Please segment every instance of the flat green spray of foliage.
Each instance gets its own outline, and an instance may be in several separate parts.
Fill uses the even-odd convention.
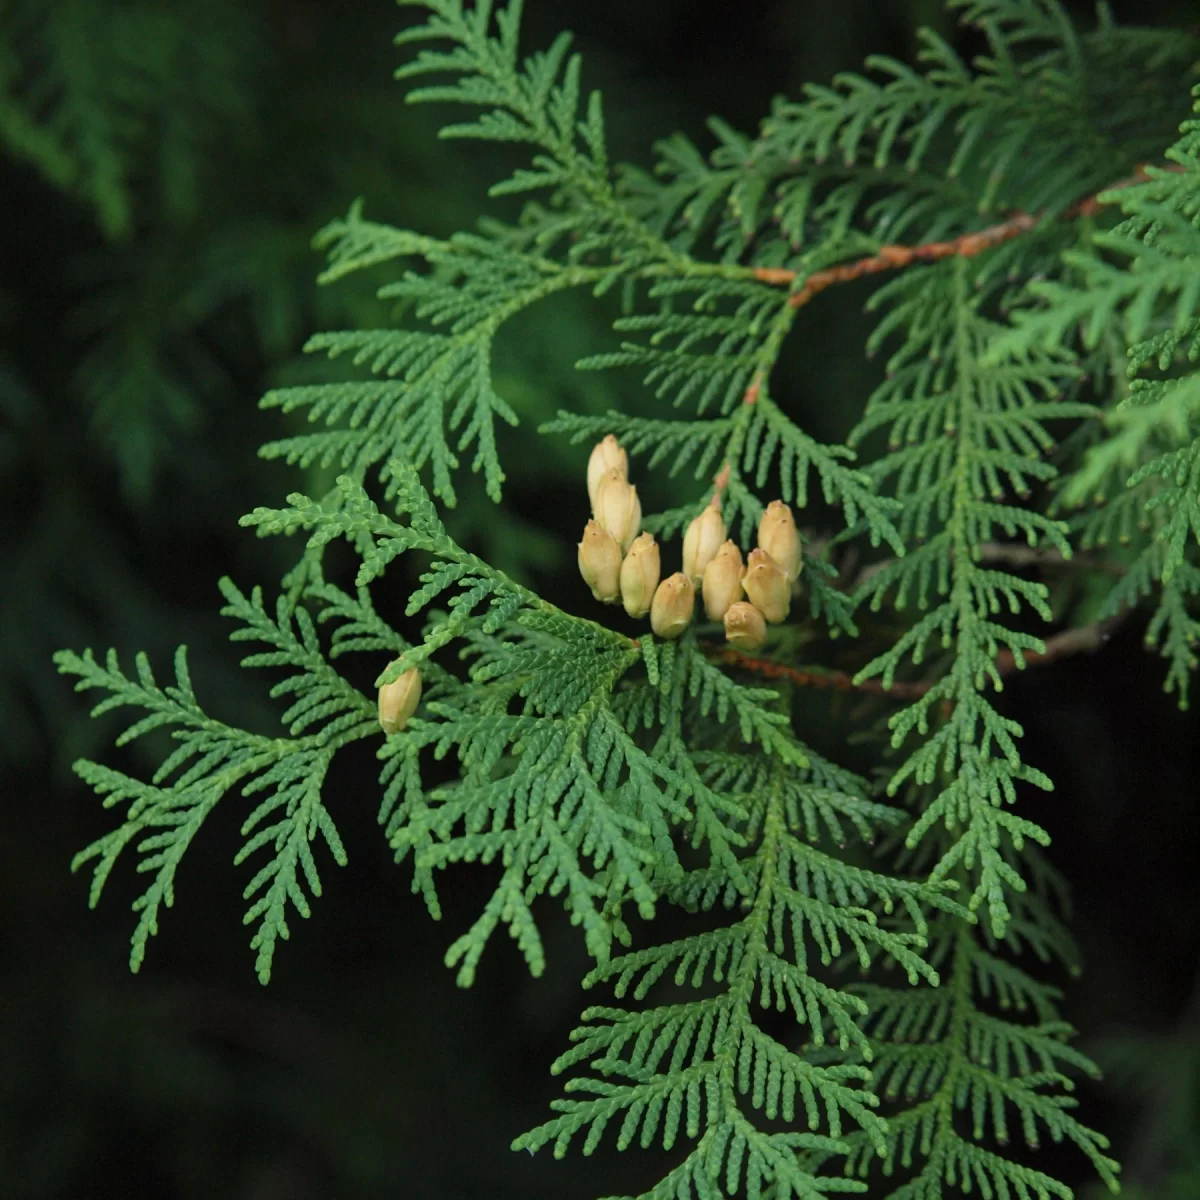
[[[330,865],[347,859],[324,778],[336,753],[369,739],[380,761],[380,825],[435,919],[445,867],[475,860],[496,868],[495,892],[445,956],[468,986],[493,933],[504,926],[536,976],[546,967],[539,917],[550,897],[564,905],[595,963],[584,984],[604,990],[552,1069],[572,1073],[552,1118],[513,1143],[528,1150],[662,1144],[678,1164],[641,1196],[677,1200],[863,1194],[909,1200],[968,1194],[1012,1200],[1072,1196],[1038,1161],[1040,1141],[1070,1142],[1115,1192],[1118,1166],[1074,1109],[1074,1078],[1096,1069],[1069,1044],[1051,968],[1077,969],[1039,809],[1053,782],[1027,757],[1001,692],[1010,671],[1088,643],[1143,601],[1181,705],[1195,661],[1200,521],[1200,123],[1186,120],[1200,44],[1180,33],[1118,28],[1104,9],[1080,32],[1053,0],[962,0],[951,5],[987,46],[973,63],[927,32],[918,69],[886,58],[776,107],[753,138],[714,120],[711,157],[679,135],[661,142],[652,174],[608,162],[601,97],[586,91],[567,36],[524,58],[518,45],[520,5],[428,0],[397,42],[419,48],[397,75],[420,82],[408,99],[466,106],[442,136],[512,143],[529,154],[490,194],[526,198],[517,220],[440,240],[366,219],[359,204],[320,234],[331,279],[386,266],[395,324],[318,335],[309,348],[361,367],[342,382],[278,389],[263,404],[306,413],[312,430],[268,444],[262,454],[340,470],[335,489],[244,517],[262,535],[307,539],[274,600],[221,581],[236,640],[255,643],[243,665],[283,671],[270,695],[288,699],[280,737],[254,736],[211,717],[194,696],[182,647],[166,687],[149,665],[62,651],[58,669],[137,715],[118,742],[166,728],[178,744],[148,783],[91,761],[76,767],[122,822],[76,859],[94,867],[93,902],[127,846],[151,882],[138,903],[131,964],[136,971],[173,893],[184,852],[217,804],[241,807],[250,942],[264,984],[295,912],[306,917]],[[539,431],[553,447],[615,433],[640,472],[689,473],[695,502],[644,519],[666,544],[713,498],[744,546],[772,497],[840,524],[806,562],[793,618],[756,658],[721,651],[720,626],[696,624],[675,642],[607,627],[576,610],[554,606],[455,543],[438,515],[476,475],[492,500],[504,503],[496,424],[516,421],[491,371],[494,339],[512,317],[571,288],[624,296],[613,348],[579,364],[585,371],[635,367],[660,405],[658,416],[563,414]],[[870,293],[866,352],[884,351],[888,368],[846,445],[827,445],[794,424],[776,388],[778,355],[837,264],[886,273]],[[856,648],[855,686],[885,699],[878,791],[807,745],[793,713],[799,626]],[[337,670],[341,655],[367,655],[385,685],[417,665],[426,683],[421,707],[403,731],[383,738],[373,703]],[[416,561],[406,616],[425,622],[409,639],[373,603],[372,585]],[[661,943],[651,918],[666,904],[696,915],[695,933]],[[1120,569],[1098,609],[1082,587],[1102,546]],[[326,579],[325,547],[344,541],[359,564],[353,581]],[[870,560],[847,569],[850,542]]]

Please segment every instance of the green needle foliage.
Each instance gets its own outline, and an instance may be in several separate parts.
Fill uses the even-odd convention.
[[[899,609],[913,602],[923,614],[895,643],[858,673],[861,680],[879,674],[887,689],[905,658],[921,664],[931,643],[954,652],[943,674],[913,703],[890,718],[895,747],[917,733],[921,742],[892,775],[887,788],[893,793],[910,778],[921,784],[944,781],[907,835],[910,848],[938,824],[957,833],[932,870],[932,878],[948,877],[960,863],[972,875],[971,907],[985,903],[997,936],[1002,936],[1009,917],[1007,894],[1025,886],[1003,850],[1021,848],[1026,838],[1046,844],[1045,830],[1012,812],[1018,782],[1048,790],[1053,786],[1044,773],[1023,763],[1017,748],[1020,726],[999,711],[986,692],[1003,687],[996,661],[1002,650],[1021,663],[1025,652],[1044,653],[1042,639],[1002,623],[997,614],[1019,615],[1027,608],[1046,621],[1051,616],[1046,586],[977,562],[979,546],[1010,536],[1070,555],[1065,527],[1037,512],[1004,502],[1010,493],[1024,495],[1056,473],[1041,457],[1053,444],[1045,424],[1054,418],[1089,416],[1088,406],[1044,399],[1039,393],[1055,395],[1066,374],[1060,360],[1044,355],[1008,367],[983,370],[980,360],[999,328],[980,313],[990,294],[971,277],[971,260],[956,258],[917,274],[901,276],[878,290],[873,299],[893,306],[872,338],[878,343],[898,319],[913,325],[918,311],[926,321],[889,360],[889,379],[877,390],[851,440],[855,443],[883,425],[889,428],[889,452],[873,464],[873,473],[905,502],[902,529],[913,550],[874,574],[857,592],[877,610],[890,593]],[[931,712],[944,703],[950,715],[931,729]]]
[[[693,871],[668,891],[670,900],[692,912],[739,907],[744,915],[731,925],[619,957],[589,974],[584,986],[613,980],[616,997],[643,1001],[657,980],[673,974],[675,986],[697,991],[716,985],[712,995],[641,1010],[599,1006],[585,1010],[573,1047],[552,1066],[555,1073],[585,1062],[600,1078],[573,1078],[567,1090],[590,1094],[554,1103],[562,1115],[514,1143],[533,1150],[553,1141],[556,1156],[564,1153],[573,1135],[586,1131],[584,1154],[593,1151],[611,1120],[621,1117],[617,1146],[650,1145],[659,1135],[665,1150],[673,1147],[681,1130],[697,1143],[681,1164],[647,1194],[656,1197],[722,1195],[721,1182],[730,1193],[760,1194],[765,1182],[774,1180],[776,1196],[815,1197],[830,1191],[830,1181],[813,1175],[805,1156],[814,1152],[845,1152],[839,1137],[848,1122],[882,1152],[886,1126],[873,1111],[879,1100],[867,1089],[873,1073],[861,1064],[817,1065],[764,1030],[755,1016],[758,1009],[786,1012],[821,1047],[827,1023],[834,1043],[869,1060],[872,1052],[860,1023],[869,1009],[859,997],[820,982],[810,974],[809,949],[826,966],[845,948],[866,968],[881,953],[909,973],[910,982],[938,983],[938,975],[920,955],[928,932],[921,905],[969,916],[937,890],[848,865],[814,846],[820,824],[839,832],[843,819],[869,834],[874,823],[894,821],[896,813],[865,799],[856,780],[814,756],[808,769],[792,770],[758,756],[721,752],[700,756],[701,775],[743,804],[742,840],[755,848],[732,872],[724,866]],[[911,929],[889,930],[876,916],[898,907],[908,915]],[[783,1133],[759,1127],[778,1119],[793,1127]]]
[[[1062,490],[1065,505],[1095,504],[1095,511],[1076,519],[1083,547],[1106,546],[1113,539],[1141,543],[1125,577],[1113,585],[1101,613],[1109,617],[1151,595],[1158,601],[1145,638],[1168,659],[1167,690],[1177,692],[1181,707],[1187,708],[1190,675],[1197,661],[1194,647],[1200,635],[1194,612],[1200,577],[1193,550],[1200,535],[1200,442],[1197,438],[1197,417],[1200,413],[1200,373],[1193,368],[1200,356],[1200,285],[1194,266],[1200,250],[1200,120],[1184,121],[1179,139],[1162,153],[1166,165],[1146,166],[1146,181],[1105,195],[1125,213],[1125,219],[1064,259],[1070,270],[1067,280],[1031,282],[1029,305],[1015,314],[1016,326],[1001,339],[992,354],[1003,361],[1063,345],[1088,353],[1100,353],[1106,330],[1116,328],[1128,349],[1125,376],[1105,414],[1106,435],[1096,440]],[[1114,265],[1101,255],[1117,256]]]
[[[301,883],[316,897],[322,892],[311,845],[319,833],[340,866],[347,858],[333,821],[321,801],[321,785],[335,750],[376,730],[375,707],[338,675],[322,656],[311,618],[303,608],[292,612],[281,602],[273,619],[264,607],[259,589],[248,599],[227,579],[221,587],[229,603],[223,612],[245,623],[232,637],[260,641],[272,648],[241,660],[243,666],[287,666],[294,673],[271,689],[272,696],[295,695],[295,701],[283,715],[289,738],[267,738],[232,728],[207,716],[198,705],[189,677],[185,646],[175,654],[175,685],[160,689],[144,654],[138,656],[136,680],[123,674],[113,651],[101,667],[89,650],[82,657],[64,651],[57,659],[60,670],[79,677],[78,690],[102,688],[111,694],[93,709],[93,716],[127,705],[149,710],[117,739],[121,745],[157,729],[169,728],[179,745],[161,764],[149,785],[100,764],[80,763],[79,774],[112,806],[128,803],[123,824],[76,856],[74,868],[96,859],[90,903],[95,904],[119,855],[131,842],[140,856],[138,871],[155,872],[152,884],[134,905],[140,916],[133,937],[130,964],[136,972],[144,959],[148,937],[158,932],[159,906],[173,906],[176,867],[206,818],[228,792],[239,785],[243,796],[268,790],[269,794],[245,819],[241,833],[248,839],[234,860],[239,864],[267,847],[275,853],[246,886],[245,898],[252,901],[245,923],[262,922],[250,945],[258,951],[257,972],[264,983],[269,980],[276,939],[290,936],[285,913],[289,901],[303,917],[311,911]],[[318,722],[320,731],[298,736]]]
[[[1040,807],[1054,783],[1025,753],[1002,693],[1010,672],[1088,644],[1150,597],[1149,642],[1162,645],[1181,704],[1195,663],[1199,579],[1200,123],[1186,120],[1200,44],[1183,34],[1119,28],[1101,5],[1094,28],[1078,31],[1055,0],[958,0],[951,5],[987,47],[973,63],[927,32],[920,70],[886,58],[776,106],[754,137],[716,121],[710,157],[678,135],[660,143],[654,173],[609,164],[602,107],[566,37],[522,58],[519,3],[411,0],[426,16],[396,40],[421,47],[397,75],[422,81],[408,99],[468,107],[441,136],[513,144],[528,156],[489,193],[522,198],[518,217],[441,240],[366,219],[358,203],[317,238],[330,256],[325,281],[382,270],[392,325],[316,335],[308,349],[367,368],[371,375],[272,390],[263,405],[303,413],[314,428],[268,443],[263,455],[342,472],[332,490],[243,517],[261,535],[306,536],[273,608],[221,581],[236,639],[263,645],[241,665],[279,670],[285,737],[232,729],[198,706],[181,648],[172,687],[159,688],[143,655],[133,678],[89,652],[58,654],[59,670],[107,693],[95,714],[126,705],[142,712],[117,743],[165,729],[176,742],[149,783],[89,761],[76,770],[125,819],[75,860],[94,863],[93,904],[127,845],[152,881],[138,901],[131,966],[139,967],[187,848],[217,804],[240,807],[257,973],[267,983],[291,911],[308,916],[322,861],[347,862],[324,781],[336,753],[378,738],[380,826],[435,920],[446,866],[478,862],[494,868],[495,890],[445,953],[462,986],[472,984],[493,933],[505,927],[534,975],[543,973],[546,900],[561,902],[595,963],[583,986],[604,988],[552,1070],[573,1073],[550,1121],[514,1140],[515,1148],[595,1151],[611,1126],[618,1149],[661,1143],[679,1162],[640,1196],[657,1200],[808,1199],[846,1192],[909,1200],[965,1195],[1031,1200],[1073,1195],[1036,1157],[1044,1140],[1070,1143],[1116,1191],[1106,1139],[1075,1117],[1074,1079],[1096,1068],[1070,1045],[1051,971],[1078,972]],[[757,656],[722,648],[720,625],[693,625],[676,641],[589,618],[585,602],[553,604],[459,544],[438,512],[457,503],[464,453],[492,501],[504,501],[498,423],[518,423],[493,370],[494,342],[512,318],[571,289],[623,297],[613,348],[577,364],[589,371],[637,369],[647,411],[562,412],[538,431],[556,446],[615,434],[637,470],[679,478],[682,502],[642,522],[664,541],[664,576],[678,531],[711,503],[745,549],[775,496],[831,529],[806,559],[792,618]],[[845,445],[824,443],[794,423],[778,366],[786,342],[827,285],[878,274],[866,352],[886,351],[886,370]],[[881,751],[876,789],[808,744],[796,690],[827,675],[898,705],[863,731]],[[423,702],[399,731],[382,737],[374,703],[338,670],[341,655],[367,655],[380,688],[419,668]],[[1118,579],[1096,612],[1045,567],[1118,540]],[[404,583],[404,622],[375,607],[383,579]],[[803,661],[807,645],[846,646],[848,671]],[[653,919],[670,906],[693,932],[662,938]],[[338,577],[334,541],[358,560],[353,580]]]

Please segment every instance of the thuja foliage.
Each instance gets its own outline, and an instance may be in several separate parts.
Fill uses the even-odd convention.
[[[518,217],[441,240],[366,218],[359,204],[320,233],[331,279],[385,267],[394,323],[317,335],[311,351],[349,360],[343,381],[274,390],[265,407],[306,413],[311,429],[265,445],[263,455],[340,471],[334,490],[254,510],[242,524],[303,544],[274,598],[221,581],[235,640],[254,643],[243,666],[273,668],[284,730],[272,738],[230,727],[199,704],[182,647],[165,686],[147,661],[62,651],[58,669],[135,715],[118,743],[167,729],[176,744],[149,782],[90,761],[76,767],[121,821],[75,861],[93,868],[92,903],[126,849],[150,884],[135,904],[134,970],[171,903],[184,854],[218,804],[241,811],[247,916],[261,981],[333,866],[347,860],[326,775],[336,754],[367,740],[379,758],[379,824],[434,918],[451,864],[489,864],[496,888],[445,956],[465,987],[497,930],[508,931],[535,976],[546,968],[541,922],[561,902],[595,963],[583,984],[600,992],[552,1070],[570,1075],[552,1118],[513,1143],[531,1151],[663,1145],[677,1164],[641,1194],[658,1198],[881,1196],[904,1200],[966,1194],[1029,1200],[1072,1195],[1036,1152],[1044,1141],[1069,1143],[1115,1192],[1118,1169],[1071,1094],[1094,1065],[1070,1043],[1056,982],[1078,970],[1042,813],[1054,781],[1027,755],[1002,693],[1011,672],[1095,646],[1140,607],[1180,706],[1187,706],[1200,585],[1200,122],[1190,118],[1200,43],[1184,33],[1117,27],[1104,7],[1080,30],[1053,0],[961,0],[951,5],[983,49],[971,62],[928,32],[916,67],[886,58],[776,105],[752,137],[714,120],[710,156],[678,134],[659,143],[652,173],[608,161],[603,108],[565,34],[541,52],[520,47],[520,5],[428,0],[398,37],[410,99],[464,107],[442,136],[514,144],[525,158],[489,194],[522,199]],[[633,368],[651,400],[640,415],[566,412],[525,436],[549,453],[614,434],[640,478],[684,473],[692,499],[642,519],[671,561],[682,529],[712,504],[745,549],[769,500],[782,498],[813,531],[790,618],[755,655],[724,646],[721,625],[699,621],[669,640],[594,605],[578,581],[575,603],[556,606],[461,546],[442,522],[466,487],[505,504],[497,425],[517,420],[491,370],[494,341],[514,316],[573,288],[623,297],[611,348],[578,364],[583,371]],[[778,358],[826,287],[871,278],[864,351],[886,355],[884,380],[865,398],[847,445],[826,444],[797,425],[779,397]],[[877,777],[865,781],[807,743],[794,695],[813,684],[845,686],[872,699],[863,732],[879,749]],[[344,655],[375,662],[381,689],[418,668],[421,706],[384,737],[375,703],[339,670]],[[377,582],[417,574],[403,617],[376,607]],[[691,915],[695,932],[667,941],[652,918],[667,905]],[[807,646],[849,647],[854,674],[812,660]],[[341,579],[325,550],[341,541],[357,561],[357,575]]]
[[[98,722],[61,735],[55,722],[57,682],[45,672],[46,657],[61,644],[139,644],[158,657],[181,639],[222,675],[218,685],[233,702],[270,706],[219,648],[224,634],[199,607],[182,616],[158,582],[169,565],[148,548],[161,531],[170,545],[205,540],[237,519],[238,478],[263,471],[252,451],[264,439],[245,398],[273,380],[312,380],[340,367],[299,353],[309,329],[370,322],[387,309],[365,289],[319,287],[313,275],[312,233],[362,188],[380,207],[433,213],[446,229],[468,219],[434,182],[465,171],[452,145],[433,141],[434,124],[413,119],[386,73],[393,14],[385,8],[359,17],[382,31],[378,83],[364,80],[362,45],[329,37],[347,7],[246,4],[237,0],[181,5],[169,0],[0,0],[0,184],[14,214],[0,238],[0,502],[9,516],[0,545],[0,626],[21,635],[0,640],[0,708],[6,716],[0,763],[26,770],[53,746],[56,771],[79,753],[97,756],[107,734]],[[545,540],[511,536],[507,518],[486,528],[528,562],[545,553]],[[456,513],[463,526],[491,504],[482,495]],[[510,380],[524,372],[520,354],[504,363]],[[132,521],[139,529],[135,554],[122,532]],[[528,337],[526,358],[540,357],[541,337]],[[135,751],[144,767],[155,753],[147,741]],[[411,159],[409,170],[386,171],[382,163]],[[310,38],[325,49],[319,56],[305,53]]]

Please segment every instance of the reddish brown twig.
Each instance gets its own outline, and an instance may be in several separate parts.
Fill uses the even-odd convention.
[[[927,262],[955,256],[970,257],[1034,228],[1044,219],[1045,213],[1035,214],[1018,211],[1002,222],[978,231],[947,240],[910,246],[886,244],[874,255],[815,272],[789,297],[788,304],[795,308],[803,306],[828,287],[887,270],[903,268],[915,262]],[[1134,185],[1147,179],[1145,167],[1140,165],[1132,176],[1106,187],[1071,206],[1064,215],[1067,219],[1095,215],[1103,206],[1098,198],[1102,193]],[[788,268],[755,268],[754,275],[759,281],[773,285],[792,286],[798,273]]]
[[[852,675],[843,671],[820,667],[798,668],[747,655],[728,647],[706,647],[706,653],[714,660],[773,679],[785,679],[801,686],[878,695],[899,700],[914,700],[926,694],[937,681],[893,681],[891,688],[884,688],[880,679],[874,678],[855,683]],[[1124,609],[1106,620],[1064,631],[1047,639],[1043,654],[1023,653],[1024,666],[1044,665],[1082,652],[1092,652],[1104,645],[1129,614],[1129,609]],[[997,654],[996,666],[1000,676],[1006,676],[1019,669],[1013,652],[1006,649]]]
[[[726,460],[717,474],[713,477],[714,490],[710,503],[715,506],[719,506],[725,489],[728,485],[731,473],[731,462]],[[754,374],[743,395],[743,405],[752,406],[757,403],[763,381],[763,371],[760,369]]]
[[[797,668],[744,654],[728,647],[706,647],[706,653],[714,660],[773,679],[786,679],[801,686],[880,695],[901,699],[915,699],[926,692],[931,685],[923,682],[894,682],[891,689],[884,689],[880,680],[871,678],[855,685],[852,675],[843,671],[821,667]]]
[[[979,231],[944,241],[927,243],[911,247],[893,244],[884,245],[877,254],[846,264],[816,272],[807,278],[802,287],[791,295],[788,302],[793,307],[801,307],[826,288],[882,271],[903,268],[917,261],[932,261],[955,256],[969,257],[1033,228],[1039,218],[1027,213],[1017,213],[1006,221]]]
[[[719,506],[723,493],[729,482],[731,471],[731,465],[727,460],[713,480],[714,486],[714,490],[712,498],[710,502],[713,506]]]

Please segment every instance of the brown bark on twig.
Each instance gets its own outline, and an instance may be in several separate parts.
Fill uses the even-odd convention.
[[[818,667],[798,668],[747,655],[728,647],[706,647],[706,653],[714,660],[770,678],[787,680],[800,686],[877,695],[900,700],[914,700],[926,694],[937,681],[894,681],[886,690],[879,679],[874,678],[855,683],[852,675],[843,671]],[[1061,632],[1046,639],[1044,653],[1023,653],[1023,663],[1019,665],[1012,651],[1005,649],[998,654],[995,666],[1002,677],[1028,666],[1045,665],[1079,653],[1095,651],[1104,645],[1131,611],[1124,607],[1119,613],[1105,620]]]
[[[828,287],[884,271],[903,268],[915,262],[927,262],[955,256],[970,257],[1034,228],[1045,218],[1045,213],[1033,214],[1018,210],[1003,221],[978,231],[947,240],[910,246],[886,243],[876,254],[812,273],[787,301],[793,307],[802,307]],[[1099,198],[1102,193],[1134,185],[1147,179],[1145,167],[1140,165],[1133,175],[1108,186],[1071,206],[1064,215],[1068,219],[1095,215],[1103,206]],[[792,286],[798,273],[791,269],[762,267],[755,270],[755,277],[762,282],[782,286]],[[1168,166],[1162,169],[1180,169]]]
[[[766,678],[784,679],[801,686],[894,697],[898,699],[914,699],[925,693],[931,684],[917,682],[894,682],[891,689],[885,690],[878,679],[869,679],[855,685],[852,675],[843,671],[821,667],[797,668],[748,655],[728,647],[706,647],[706,653],[714,660],[761,675]]]

